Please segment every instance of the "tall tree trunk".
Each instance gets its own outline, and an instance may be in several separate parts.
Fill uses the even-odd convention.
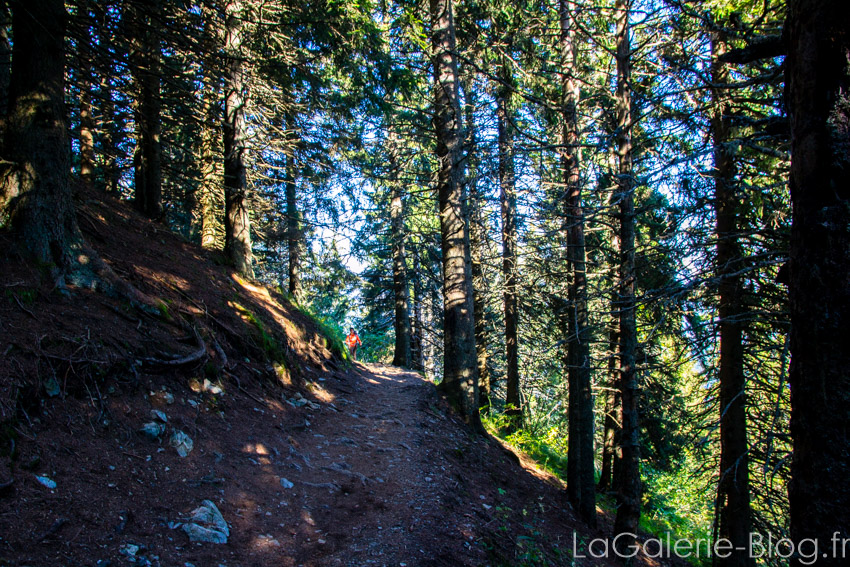
[[[131,58],[138,96],[135,106],[137,137],[136,153],[134,157],[135,172],[134,205],[137,210],[149,218],[159,220],[162,215],[161,118],[160,68],[161,52],[160,41],[156,25],[151,21],[150,14],[157,12],[158,0],[150,3],[139,5],[130,2],[128,9],[135,35],[132,45]]]
[[[710,123],[714,150],[714,175],[716,227],[717,242],[716,246],[719,308],[720,359],[719,364],[720,473],[717,496],[717,508],[719,512],[719,537],[730,541],[734,549],[725,557],[718,555],[715,559],[716,564],[727,567],[744,567],[754,563],[749,547],[750,535],[750,505],[749,466],[746,423],[746,399],[744,367],[742,282],[739,273],[742,266],[741,252],[738,242],[738,197],[735,182],[735,168],[732,150],[728,92],[725,87],[730,81],[728,67],[718,59],[728,50],[724,31],[716,31],[712,38],[712,96],[715,109]]]
[[[480,170],[480,162],[477,144],[477,132],[474,113],[477,98],[470,73],[466,73],[462,79],[465,102],[463,110],[466,128],[465,159],[467,170],[466,180],[470,203],[469,222],[471,271],[473,292],[473,312],[475,323],[475,341],[478,373],[479,395],[479,406],[482,411],[488,411],[491,405],[491,395],[486,317],[486,286],[483,262],[486,228],[486,220],[483,214],[483,203],[484,199],[479,182]]]
[[[100,152],[103,162],[102,168],[103,184],[102,188],[108,193],[116,195],[119,191],[119,184],[121,173],[118,163],[119,147],[125,136],[123,128],[123,122],[116,114],[115,102],[111,96],[103,96],[101,103],[101,118],[103,125]],[[98,44],[101,51],[109,53],[114,45],[113,28],[110,24],[111,19],[110,10],[103,6],[96,6],[95,11],[98,22]],[[115,68],[111,58],[101,58],[97,71],[100,78],[99,87],[101,93],[110,93],[114,87]]]
[[[211,73],[207,73],[204,84],[204,112],[205,116],[201,134],[201,181],[199,202],[201,210],[201,244],[203,248],[211,250],[217,248],[218,244],[219,224],[219,212],[222,208],[222,182],[219,165],[219,133],[220,115],[218,102],[219,92],[218,86]]]
[[[511,123],[510,109],[512,94],[511,79],[506,56],[502,56],[499,71],[501,83],[496,92],[496,103],[499,159],[498,164],[502,229],[502,265],[504,281],[503,299],[505,324],[506,360],[506,389],[505,414],[508,418],[510,430],[518,429],[522,423],[522,412],[520,394],[518,356],[518,332],[517,263],[516,189],[515,184],[513,130]]]
[[[414,246],[413,251],[413,328],[411,340],[412,362],[414,369],[418,371],[424,371],[424,328],[422,302],[426,299],[423,296],[421,287],[420,264],[418,249]]]
[[[0,166],[0,227],[8,222],[15,233],[17,241],[38,261],[53,268],[56,275],[75,264],[71,251],[82,241],[75,219],[69,176],[70,155],[64,99],[65,34],[67,15],[63,0],[42,0],[35,2],[11,0],[12,30],[14,39],[9,94],[9,109],[4,130],[3,151],[4,162]]]
[[[437,182],[443,260],[444,330],[444,372],[440,387],[451,403],[470,424],[480,428],[477,364],[471,278],[470,253],[465,187],[461,180],[460,163],[460,114],[455,34],[451,0],[430,0],[430,13],[432,21],[432,35],[435,99],[433,121],[436,133],[439,168]]]
[[[576,67],[573,27],[574,1],[560,0],[561,49],[564,103],[563,108],[563,132],[562,169],[566,196],[565,203],[567,243],[567,256],[571,279],[568,291],[569,304],[567,342],[567,355],[569,394],[568,494],[583,520],[593,527],[596,523],[594,424],[587,299],[586,260],[580,164],[581,157],[577,110],[580,94],[579,86],[575,79]]]
[[[617,151],[619,162],[617,198],[619,205],[620,236],[618,298],[617,304],[620,322],[620,366],[621,428],[618,445],[620,450],[622,471],[617,492],[617,511],[614,528],[615,534],[619,535],[617,550],[622,555],[628,555],[635,544],[633,534],[637,533],[641,510],[640,448],[639,441],[638,404],[639,388],[636,367],[637,334],[635,307],[636,274],[635,269],[635,228],[634,183],[632,168],[630,64],[631,59],[629,18],[632,0],[617,0],[616,5],[617,119]]]
[[[407,263],[405,249],[405,233],[404,210],[400,183],[397,178],[398,172],[396,155],[397,141],[391,133],[390,143],[391,149],[390,200],[391,234],[393,274],[395,343],[393,365],[407,368],[411,367],[411,332],[409,302],[409,290],[407,274]]]
[[[225,252],[239,272],[250,278],[254,276],[249,210],[249,201],[245,160],[247,134],[245,120],[245,109],[248,87],[243,59],[244,5],[242,0],[230,0],[225,7],[225,52],[226,62],[225,85],[225,117],[223,129],[224,151],[225,235]]]
[[[79,113],[80,126],[79,137],[80,177],[82,185],[87,189],[92,189],[95,165],[94,160],[94,122],[92,114],[92,98],[93,82],[91,36],[90,31],[92,20],[87,4],[83,2],[78,7],[80,20],[83,24],[83,34],[78,39],[78,59],[80,102]]]
[[[296,180],[297,172],[295,153],[294,147],[293,152],[287,157],[285,182],[286,198],[287,237],[288,251],[288,275],[289,293],[296,301],[300,301],[302,297],[302,291],[300,275],[301,265],[302,235],[301,214],[298,208],[297,195],[297,184]]]
[[[607,368],[608,374],[605,392],[605,413],[603,429],[603,442],[600,478],[597,488],[598,492],[606,492],[614,487],[614,465],[616,457],[616,450],[615,441],[619,427],[617,416],[619,412],[619,398],[617,388],[618,383],[617,346],[619,341],[618,326],[615,322],[609,332],[609,338],[610,350]]]
[[[8,33],[8,28],[11,22],[11,17],[9,12],[7,0],[0,0],[0,139],[2,139],[2,125],[7,113],[9,100],[8,99],[11,74],[11,61],[12,49]]]
[[[848,560],[841,541],[850,538],[850,488],[845,481],[850,477],[850,371],[850,335],[847,331],[850,314],[850,172],[850,68],[847,61],[850,56],[850,4],[844,0],[791,0],[788,5],[789,52],[786,62],[786,99],[791,119],[793,159],[789,178],[793,211],[790,258],[791,360],[789,380],[791,388],[791,431],[794,449],[789,490],[791,540],[799,543],[805,538],[816,538],[827,557],[817,559],[817,566],[845,565]],[[833,551],[832,537],[839,538],[837,554]],[[802,565],[802,557],[792,558],[791,566]]]

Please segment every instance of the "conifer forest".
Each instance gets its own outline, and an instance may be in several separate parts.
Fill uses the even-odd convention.
[[[850,6],[847,0],[0,0],[0,560],[0,565],[612,565],[745,567],[847,564],[850,550]]]

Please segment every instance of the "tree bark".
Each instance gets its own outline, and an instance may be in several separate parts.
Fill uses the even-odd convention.
[[[289,293],[296,301],[300,301],[302,297],[301,277],[301,259],[302,237],[301,215],[298,208],[296,175],[297,175],[295,152],[293,147],[292,154],[287,157],[285,186],[286,190],[286,203],[288,262],[288,279]]]
[[[730,541],[734,549],[725,557],[717,554],[715,564],[727,567],[745,567],[754,563],[753,555],[749,550],[751,517],[749,478],[749,465],[746,424],[746,388],[744,370],[743,321],[745,311],[742,300],[742,280],[739,274],[742,266],[741,250],[738,241],[738,196],[735,181],[735,167],[731,139],[731,121],[728,113],[730,101],[727,90],[719,85],[727,85],[730,80],[728,67],[719,60],[728,49],[724,31],[716,31],[712,38],[712,97],[715,109],[711,121],[711,129],[714,151],[714,175],[716,227],[716,253],[718,286],[720,351],[719,371],[720,469],[716,508],[719,512],[719,537]]]
[[[843,0],[791,0],[788,5],[787,33],[790,41],[786,67],[786,98],[792,126],[792,159],[790,185],[793,213],[790,256],[791,360],[789,379],[791,390],[791,431],[794,449],[789,490],[791,540],[796,542],[815,537],[827,557],[818,558],[817,566],[845,565],[847,560],[841,542],[850,537],[850,491],[845,481],[850,477],[850,416],[847,409],[850,405],[850,334],[846,333],[850,319],[850,174],[850,69],[847,62],[850,55],[850,4]],[[838,553],[833,553],[832,537],[838,537]],[[801,557],[792,558],[791,566],[802,565]]]
[[[471,277],[470,252],[465,187],[461,180],[460,163],[460,114],[455,36],[452,8],[452,0],[430,0],[430,13],[432,21],[432,35],[435,100],[433,121],[436,133],[439,168],[437,182],[443,260],[444,330],[444,371],[440,388],[465,420],[476,428],[480,427],[478,384]]]
[[[225,252],[238,272],[250,278],[254,277],[246,166],[245,161],[247,131],[245,121],[245,107],[248,94],[248,85],[243,61],[244,7],[242,0],[230,0],[225,7],[225,56],[226,62],[225,85],[225,117],[223,129],[224,155],[225,233]]]
[[[11,23],[11,18],[6,0],[0,0],[0,140],[2,140],[2,125],[7,113],[9,102],[8,98],[11,75],[11,61],[12,49],[8,33],[8,29]]]
[[[486,286],[483,263],[486,229],[486,220],[483,214],[483,202],[485,198],[481,192],[479,183],[480,167],[474,112],[477,97],[469,73],[464,76],[463,88],[465,95],[464,113],[466,128],[465,160],[467,164],[467,172],[466,179],[470,203],[469,224],[471,269],[473,293],[473,312],[475,323],[475,342],[478,372],[479,396],[480,411],[487,412],[491,406],[491,394],[486,317],[486,299],[485,292]]]
[[[560,0],[560,12],[563,106],[563,123],[561,164],[565,190],[565,205],[567,244],[567,257],[571,278],[568,290],[569,308],[567,326],[567,357],[569,396],[568,496],[584,521],[594,527],[596,523],[595,464],[593,398],[592,394],[587,294],[586,259],[580,164],[581,157],[577,109],[580,93],[576,79],[576,46],[574,42],[573,27],[574,1]]]
[[[8,223],[15,233],[17,242],[37,261],[51,268],[57,276],[75,264],[71,251],[83,242],[75,219],[69,176],[70,154],[64,99],[65,76],[64,71],[65,48],[64,43],[67,16],[63,0],[42,0],[38,2],[11,0],[10,4],[12,11],[13,50],[9,94],[9,109],[4,130],[4,162],[0,167],[0,227]]]
[[[609,343],[611,347],[608,362],[608,376],[605,394],[605,413],[603,431],[603,443],[600,478],[597,488],[597,492],[606,492],[614,487],[614,465],[616,457],[615,441],[619,425],[616,417],[619,412],[619,400],[617,388],[618,380],[618,373],[616,353],[619,341],[618,326],[614,324],[609,333]]]
[[[390,206],[394,304],[394,321],[395,339],[393,365],[407,368],[411,367],[411,332],[407,270],[407,263],[405,249],[405,234],[404,211],[401,189],[397,176],[397,160],[395,154],[397,142],[391,133],[390,143],[392,155],[390,164],[392,169],[390,176]]]
[[[631,114],[631,51],[629,18],[632,0],[617,0],[616,4],[617,122],[617,152],[619,165],[616,200],[619,204],[620,238],[618,296],[617,306],[620,325],[620,373],[619,386],[621,401],[621,427],[618,446],[621,454],[621,470],[617,490],[617,511],[613,533],[621,536],[617,541],[617,550],[623,557],[632,552],[641,512],[641,492],[638,405],[639,390],[636,363],[637,334],[635,312],[635,229],[634,182],[632,169]]]
[[[420,265],[418,249],[414,246],[413,251],[413,327],[411,341],[411,352],[413,368],[418,371],[424,371],[424,327],[422,303],[424,300],[421,287]]]
[[[218,148],[220,116],[218,102],[219,91],[212,76],[205,77],[204,91],[205,119],[202,127],[201,138],[201,183],[199,200],[201,211],[201,244],[203,248],[211,250],[218,248],[219,220],[219,211],[223,208],[222,183]]]
[[[83,23],[83,35],[77,39],[78,45],[78,59],[80,106],[79,111],[80,129],[79,133],[80,181],[85,188],[90,190],[93,186],[95,165],[94,160],[94,122],[92,114],[92,98],[93,82],[91,36],[90,31],[92,18],[86,3],[82,3],[77,7],[80,12],[78,16]]]
[[[503,300],[505,325],[506,365],[506,386],[505,415],[508,419],[509,430],[516,430],[522,426],[522,412],[520,396],[518,342],[517,253],[516,196],[515,181],[513,129],[511,124],[510,109],[512,94],[511,79],[506,56],[502,55],[499,70],[500,84],[496,91],[496,101],[498,144],[498,166],[502,231],[502,267],[504,282]]]
[[[149,14],[157,9],[158,2],[142,4],[129,3],[128,12],[135,37],[132,43],[131,62],[136,85],[138,99],[135,103],[135,116],[137,136],[137,143],[134,158],[134,205],[137,210],[149,218],[157,220],[162,218],[161,115],[160,70],[161,50],[158,32],[152,22]]]

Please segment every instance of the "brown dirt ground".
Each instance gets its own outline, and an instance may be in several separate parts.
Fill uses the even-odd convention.
[[[600,530],[590,530],[572,515],[561,483],[490,437],[474,434],[453,416],[432,385],[418,375],[389,366],[341,363],[308,319],[277,294],[242,280],[215,263],[216,257],[136,215],[120,202],[97,198],[80,203],[81,224],[89,240],[119,275],[163,303],[161,316],[150,315],[95,290],[73,287],[61,293],[10,251],[0,261],[0,453],[0,488],[0,513],[0,566],[99,566],[144,565],[212,567],[324,565],[569,565],[574,531],[585,540],[610,534],[610,518],[602,517]],[[181,529],[172,527],[206,499],[216,502],[232,531],[227,544],[191,543]],[[166,442],[151,441],[136,433],[154,408],[168,415],[168,434],[179,428],[194,440],[194,450],[184,459]],[[202,337],[206,355],[196,363],[172,369],[149,362],[197,351],[195,333]],[[205,378],[224,388],[221,394],[197,390]],[[37,475],[50,477],[58,485],[52,491],[35,480]],[[288,371],[272,368],[268,355],[282,359]],[[291,402],[303,393],[313,406],[295,407]],[[128,543],[140,546],[134,558],[120,552]],[[54,379],[60,394],[48,397]],[[11,248],[0,237],[0,251]],[[575,564],[609,564],[584,560]]]

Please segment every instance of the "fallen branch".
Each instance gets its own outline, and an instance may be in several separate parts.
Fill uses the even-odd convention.
[[[36,538],[35,542],[41,542],[54,534],[66,523],[67,523],[67,519],[63,518],[59,518],[53,522],[53,523],[42,535]]]
[[[187,355],[171,360],[167,360],[152,358],[145,358],[141,359],[143,364],[154,366],[170,368],[178,367],[196,363],[207,356],[207,349],[206,345],[201,338],[196,329],[193,329],[198,346],[197,350]]]
[[[38,319],[37,318],[33,312],[25,307],[20,300],[17,295],[13,293],[12,296],[20,308],[31,317],[34,319]]]
[[[240,391],[250,398],[256,402],[260,404],[265,404],[266,402],[251,393],[244,388],[242,386],[239,378],[225,369],[222,369],[222,372],[227,376],[233,379],[235,382],[239,391]]]
[[[330,482],[324,483],[315,483],[304,481],[300,481],[303,485],[314,488],[325,488],[332,492],[341,490],[341,486],[340,486],[335,483]]]
[[[342,468],[339,464],[333,462],[333,465],[327,467],[321,467],[325,470],[336,472],[352,477],[357,478],[361,482],[363,486],[366,486],[368,479],[366,476],[361,473],[359,473]]]

